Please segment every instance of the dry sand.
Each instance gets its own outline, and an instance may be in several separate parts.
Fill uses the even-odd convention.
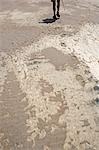
[[[51,17],[53,15],[51,2],[47,0],[40,0],[36,1],[32,0],[0,0],[0,150],[99,150],[99,0],[64,0],[65,11],[61,5],[60,15],[61,13],[61,18],[52,23]]]

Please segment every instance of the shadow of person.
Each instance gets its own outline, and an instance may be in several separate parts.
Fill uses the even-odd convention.
[[[49,24],[50,22],[50,24],[56,21],[58,19],[49,18],[45,18],[47,19],[44,19],[40,22],[38,23],[44,23]]]

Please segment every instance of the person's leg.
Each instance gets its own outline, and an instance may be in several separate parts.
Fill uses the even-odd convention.
[[[60,0],[57,0],[57,16],[60,17],[59,11],[60,7]]]
[[[55,15],[56,11],[56,0],[53,0],[53,10],[54,14],[53,18],[56,19],[56,13]]]

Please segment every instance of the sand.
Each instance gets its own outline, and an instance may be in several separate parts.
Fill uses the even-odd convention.
[[[99,148],[99,89],[97,88],[99,83],[99,12],[99,4],[98,0],[64,0],[65,10],[61,4],[61,11],[60,9],[61,18],[54,22],[51,20],[53,14],[52,9],[52,4],[50,1],[42,0],[37,1],[31,0],[0,0],[0,150],[98,150]]]

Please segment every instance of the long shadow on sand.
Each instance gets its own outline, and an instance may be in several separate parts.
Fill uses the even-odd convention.
[[[49,18],[45,18],[47,19],[44,19],[40,22],[38,23],[44,23],[49,24],[50,22],[50,24],[56,21],[58,19]]]

